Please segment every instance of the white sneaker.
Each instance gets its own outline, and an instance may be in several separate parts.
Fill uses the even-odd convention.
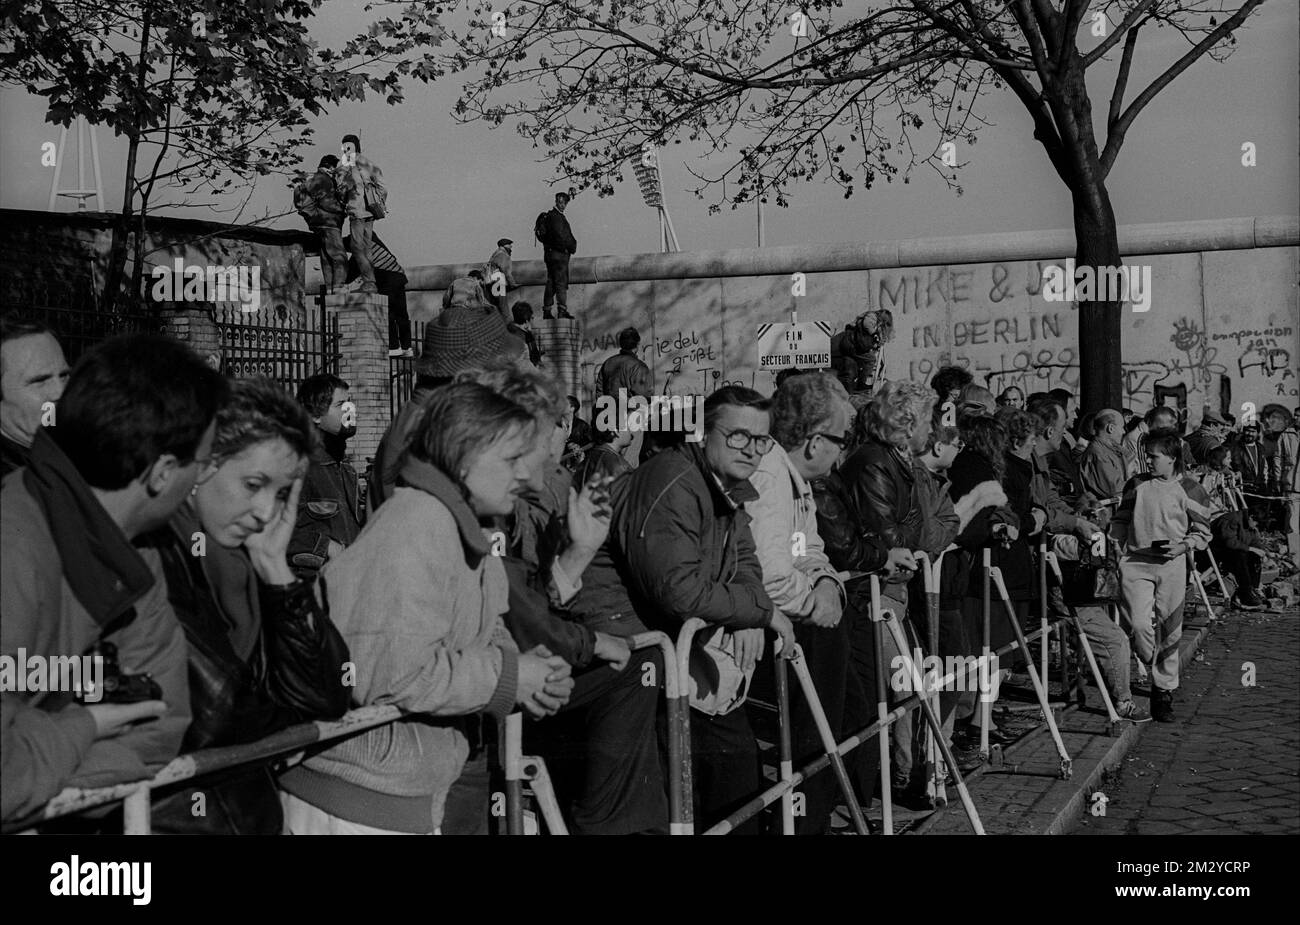
[[[405,355],[409,355],[409,353],[405,353],[401,348],[388,349],[388,355],[390,358],[395,357],[401,357]]]
[[[401,354],[404,357],[408,358],[412,358],[415,356],[414,352],[412,348],[408,347],[403,350]]]

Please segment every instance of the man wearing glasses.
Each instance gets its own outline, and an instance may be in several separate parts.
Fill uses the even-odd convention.
[[[763,653],[765,628],[781,635],[788,655],[795,637],[791,621],[776,608],[766,592],[747,513],[741,508],[758,497],[749,480],[772,445],[767,398],[750,389],[731,385],[715,392],[704,402],[705,436],[701,443],[684,442],[659,452],[614,485],[609,553],[631,606],[647,627],[664,630],[675,638],[684,621],[696,616],[710,625],[697,635],[692,661],[702,658],[717,663],[702,648],[707,640],[735,655],[731,668],[749,678]],[[761,788],[757,743],[742,705],[743,693],[722,702],[693,701],[691,728],[698,821],[704,829],[719,821]],[[594,586],[605,578],[590,571],[584,575],[585,593],[597,593]],[[758,834],[756,821],[740,827],[739,833]]]

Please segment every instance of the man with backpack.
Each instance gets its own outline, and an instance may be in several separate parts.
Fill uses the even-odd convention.
[[[359,285],[352,286],[352,291],[374,293],[378,291],[371,259],[371,247],[373,232],[373,222],[386,216],[386,190],[379,167],[361,154],[361,145],[357,134],[347,134],[342,139],[343,156],[336,171],[337,186],[340,199],[350,220],[350,233],[352,244],[352,256],[359,270]]]
[[[334,172],[338,165],[338,158],[332,154],[322,157],[315,173],[294,187],[294,206],[312,232],[316,234],[321,243],[321,268],[326,290],[332,293],[346,284],[347,254],[344,249],[341,233],[344,209],[337,196]]]
[[[576,242],[564,212],[571,198],[568,193],[560,192],[555,195],[555,205],[552,210],[539,214],[535,222],[535,237],[543,246],[547,278],[543,302],[543,319],[554,320],[550,310],[553,304],[558,305],[558,318],[572,319],[567,310],[567,293],[570,256],[576,252]]]

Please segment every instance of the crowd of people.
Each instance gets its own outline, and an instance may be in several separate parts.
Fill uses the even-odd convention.
[[[315,748],[288,769],[258,764],[158,793],[155,830],[204,833],[473,834],[489,832],[498,721],[515,710],[527,713],[526,749],[545,758],[569,828],[583,834],[667,833],[669,826],[662,655],[629,641],[649,629],[676,634],[690,617],[706,622],[692,653],[690,731],[697,824],[719,823],[760,790],[764,779],[747,697],[772,681],[771,665],[801,647],[832,731],[844,738],[877,718],[878,667],[898,664],[892,641],[878,654],[870,619],[872,574],[915,645],[941,657],[980,654],[984,550],[1001,572],[1018,618],[1038,622],[1037,550],[1050,547],[1068,568],[1048,596],[1049,616],[1076,610],[1119,715],[1132,722],[1174,721],[1186,570],[1209,550],[1233,577],[1239,606],[1259,607],[1261,520],[1296,527],[1298,423],[1284,407],[1269,404],[1237,431],[1212,412],[1184,439],[1176,410],[1083,409],[1069,391],[991,393],[961,368],[943,367],[930,382],[888,381],[854,395],[829,371],[784,373],[771,396],[733,384],[703,399],[703,440],[642,431],[635,420],[579,422],[580,404],[535,363],[521,329],[480,304],[451,304],[427,326],[413,393],[383,438],[367,480],[348,463],[347,441],[356,429],[346,381],[324,373],[301,383],[294,397],[269,380],[226,380],[180,342],[160,335],[122,335],[90,349],[69,372],[55,335],[38,323],[6,316],[3,334],[0,651],[40,660],[116,649],[112,682],[97,690],[3,690],[3,820],[31,819],[60,790],[142,779],[183,751],[251,742],[291,725],[371,705],[396,705],[403,718]],[[954,687],[940,694],[940,718],[961,769],[980,763],[977,691]],[[890,726],[892,791],[905,801],[920,790],[919,729],[906,718]],[[829,832],[837,803],[836,779],[826,772],[804,782],[800,833]],[[631,328],[600,373],[601,390],[650,389]],[[797,689],[791,692],[791,738],[796,763],[822,753],[814,709]],[[869,741],[847,757],[850,780],[864,808],[878,795],[879,747]],[[937,639],[931,639],[917,552],[944,553]],[[101,812],[47,825],[108,830],[115,821]],[[1130,681],[1134,654],[1152,686],[1143,692]],[[994,619],[994,648],[1013,638],[1006,620]],[[761,814],[737,829],[755,835],[769,826]],[[1125,617],[1117,626],[1104,607],[1113,598]],[[889,684],[892,704],[912,694]]]

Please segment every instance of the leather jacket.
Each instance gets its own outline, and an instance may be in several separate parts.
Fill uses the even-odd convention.
[[[876,535],[889,547],[918,548],[921,537],[921,510],[914,500],[914,476],[910,462],[898,449],[872,438],[855,451],[840,469],[852,515],[862,530]]]
[[[323,445],[319,444],[313,449],[300,495],[295,529],[288,548],[288,556],[295,573],[304,578],[314,576],[328,560],[331,540],[344,547],[354,542],[365,522],[364,502],[357,473],[351,465],[330,455]]]
[[[317,598],[314,579],[283,587],[264,586],[252,573],[245,551],[209,547],[204,556],[191,555],[192,513],[183,508],[170,524],[148,540],[161,556],[170,602],[184,630],[189,650],[189,685],[193,718],[182,743],[182,753],[252,742],[290,726],[317,719],[339,719],[349,708],[351,689],[342,683],[343,664],[349,660],[347,646]],[[274,782],[268,766],[259,764],[180,790],[154,804],[154,829],[161,832],[248,834],[279,833],[282,825]],[[218,603],[214,582],[222,584],[228,595],[242,586],[249,588],[250,613],[232,613]],[[196,794],[203,794],[204,814],[195,813]]]

